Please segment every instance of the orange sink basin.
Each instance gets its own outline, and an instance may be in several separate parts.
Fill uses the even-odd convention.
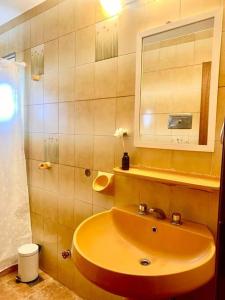
[[[134,299],[164,299],[178,295],[195,289],[208,282],[214,276],[215,254],[215,243],[212,235],[206,226],[186,221],[180,226],[173,225],[167,220],[158,220],[149,215],[145,216],[138,215],[136,206],[123,209],[119,208],[113,208],[109,211],[104,212],[93,216],[84,221],[76,230],[74,234],[72,249],[72,258],[80,271],[86,278],[102,288],[112,293]]]

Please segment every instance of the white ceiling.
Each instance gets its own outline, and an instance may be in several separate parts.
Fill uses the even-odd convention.
[[[7,22],[35,6],[46,0],[0,0],[0,25],[1,25]]]

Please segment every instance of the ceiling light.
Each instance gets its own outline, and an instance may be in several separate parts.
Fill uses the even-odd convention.
[[[121,0],[100,0],[100,2],[102,6],[105,11],[109,16],[113,16],[119,13],[122,9],[122,5]]]

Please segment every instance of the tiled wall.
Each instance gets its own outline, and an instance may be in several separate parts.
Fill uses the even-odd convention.
[[[119,165],[122,153],[121,144],[113,136],[116,127],[129,127],[130,136],[127,140],[127,146],[133,164],[204,174],[219,175],[221,155],[221,147],[219,141],[219,133],[225,112],[225,31],[223,34],[219,89],[215,153],[204,153],[140,148],[136,150],[132,145],[134,104],[136,35],[138,31],[191,15],[212,9],[221,4],[221,0],[162,0],[154,1],[140,0],[126,7],[118,17],[118,57],[106,60],[95,62],[95,26],[106,19],[98,2],[94,0],[64,0],[56,6],[7,32],[0,35],[0,54],[4,55],[16,50],[18,60],[27,62],[26,91],[26,100],[25,109],[28,121],[26,125],[26,140],[33,236],[34,240],[42,245],[41,264],[43,269],[87,299],[120,299],[95,287],[84,279],[75,268],[70,260],[64,261],[61,257],[61,250],[70,248],[73,231],[81,221],[92,214],[117,205],[128,203],[137,203],[141,200],[163,208],[168,214],[175,210],[181,211],[184,217],[207,224],[215,233],[216,225],[218,195],[179,187],[146,182],[116,175],[115,194],[111,196],[94,193],[92,189],[92,181],[98,170],[111,171],[113,167]],[[30,75],[30,48],[43,43],[45,48],[45,73],[39,82],[32,81]],[[44,171],[38,169],[38,164],[46,158],[46,144],[53,144],[54,162],[52,169]],[[91,170],[91,177],[84,176],[85,167]]]

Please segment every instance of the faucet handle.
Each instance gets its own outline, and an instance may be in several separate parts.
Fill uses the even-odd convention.
[[[182,225],[182,218],[180,213],[176,212],[174,212],[173,214],[172,212],[171,224],[179,226],[180,225]]]
[[[138,213],[141,215],[146,215],[148,212],[148,207],[146,203],[140,203],[138,209]]]

